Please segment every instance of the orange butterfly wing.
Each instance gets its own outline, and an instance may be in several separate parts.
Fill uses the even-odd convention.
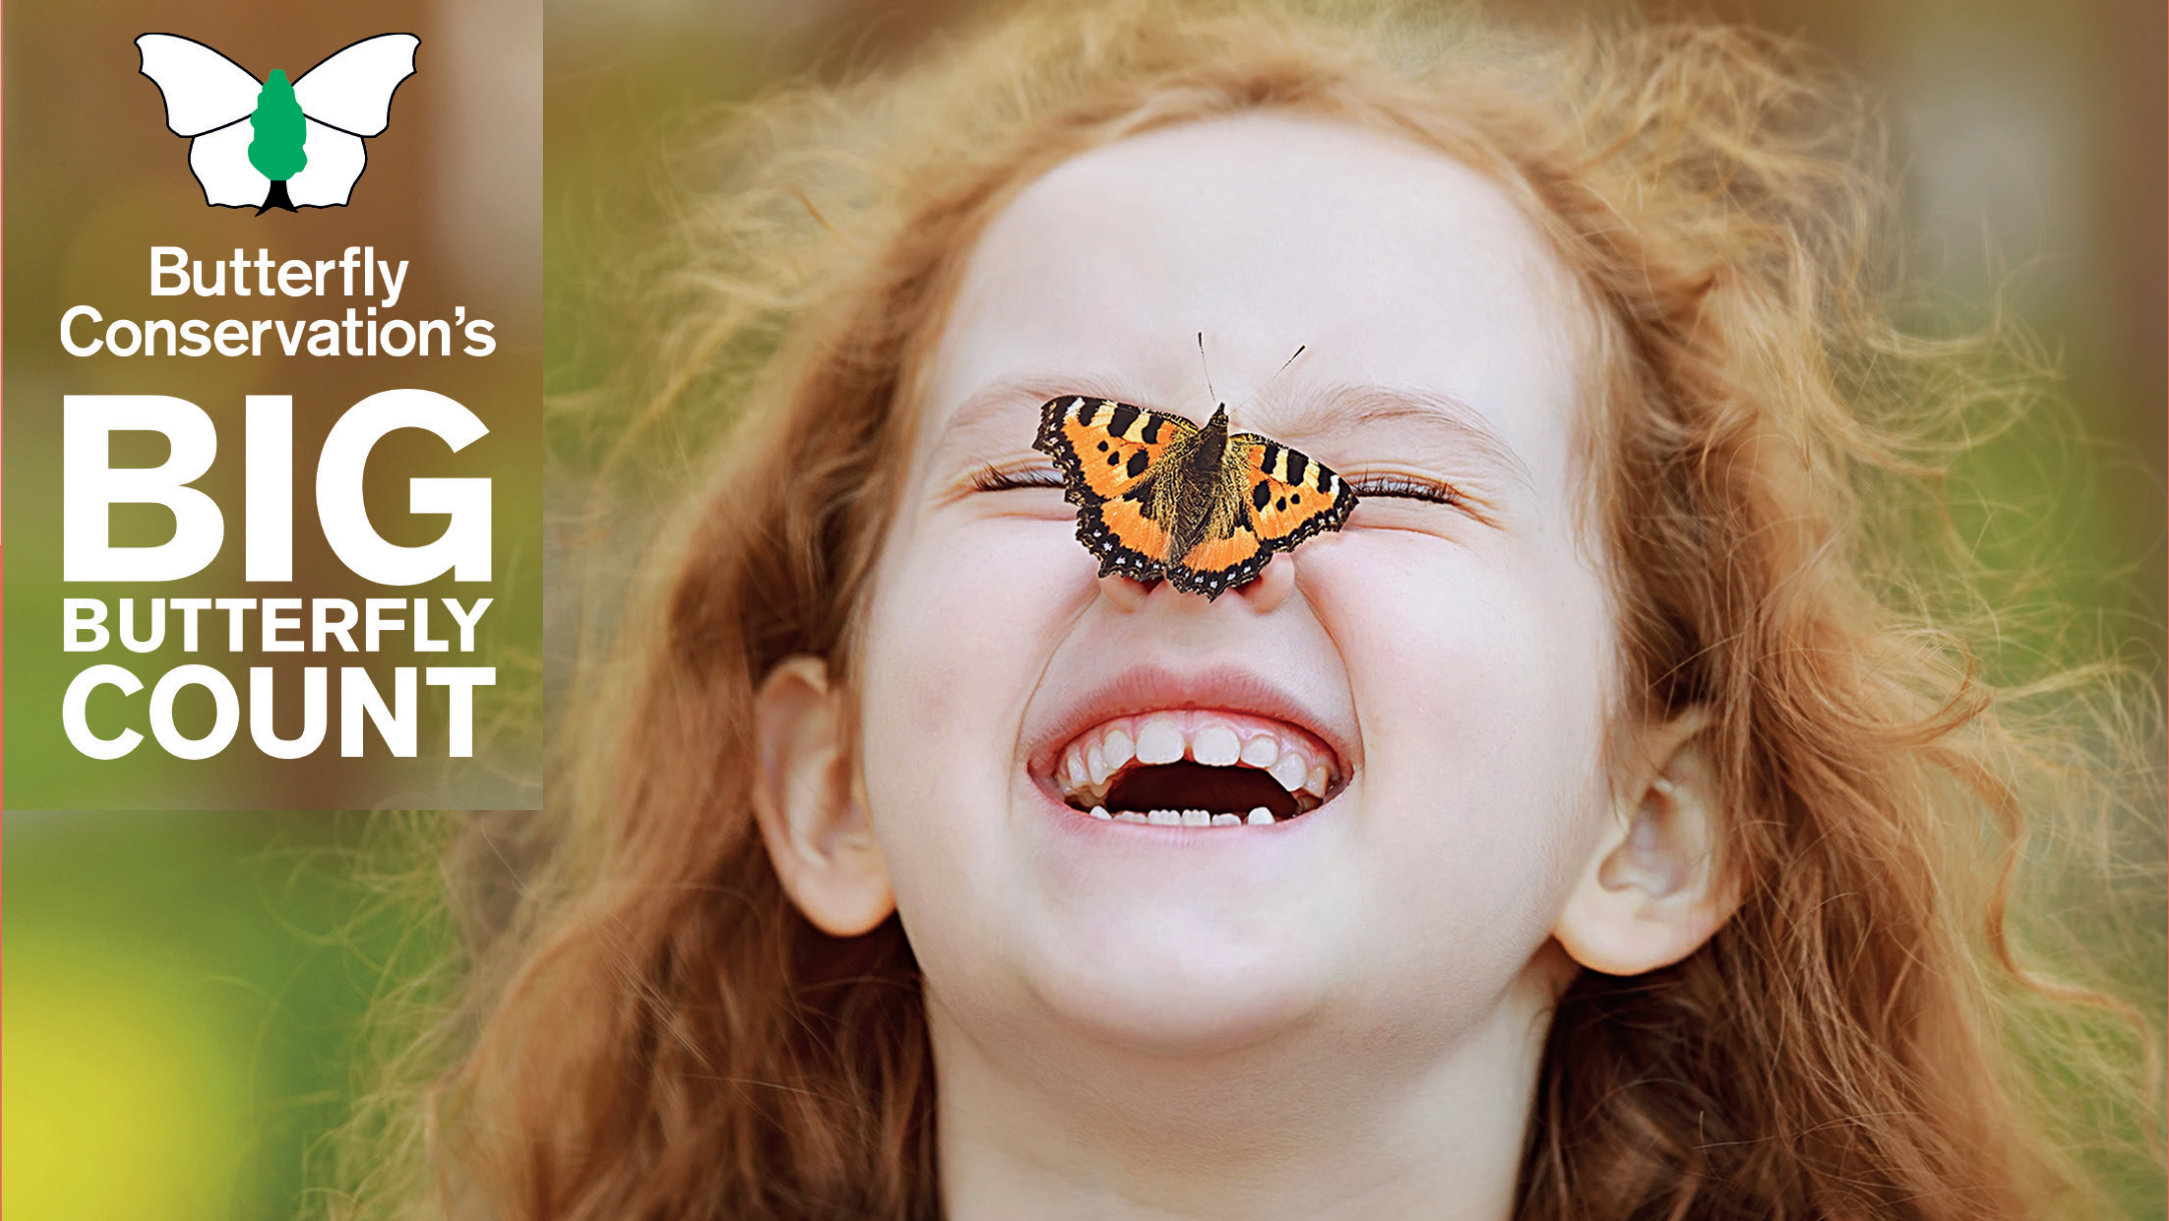
[[[1066,498],[1078,507],[1077,538],[1101,560],[1100,576],[1118,572],[1146,581],[1162,575],[1170,542],[1166,529],[1149,515],[1154,469],[1171,440],[1196,433],[1196,426],[1180,417],[1099,398],[1064,396],[1046,402],[1034,447],[1052,457],[1064,477]]]
[[[1238,517],[1230,534],[1205,540],[1194,547],[1177,563],[1167,566],[1167,577],[1172,585],[1183,592],[1202,593],[1210,600],[1255,578],[1270,559],[1271,554],[1247,520]]]
[[[1246,457],[1246,510],[1251,525],[1268,551],[1286,550],[1319,533],[1341,529],[1357,501],[1354,491],[1334,471],[1303,453],[1256,434],[1235,434],[1229,444],[1252,447]]]
[[[1276,552],[1288,550],[1319,533],[1340,529],[1356,502],[1356,494],[1335,472],[1302,453],[1259,434],[1231,434],[1228,443],[1244,475],[1240,511],[1230,515],[1226,532],[1202,541],[1168,569],[1168,578],[1178,589],[1205,594],[1210,599],[1245,584],[1260,574]]]
[[[1241,496],[1241,503],[1216,502],[1210,516],[1221,528],[1179,557],[1169,557],[1170,531],[1150,513],[1161,460],[1171,442],[1196,435],[1198,427],[1182,417],[1086,396],[1064,396],[1045,403],[1034,447],[1052,457],[1064,476],[1066,498],[1078,507],[1077,538],[1101,560],[1100,576],[1119,572],[1145,581],[1164,575],[1176,589],[1214,598],[1255,578],[1275,554],[1320,533],[1342,527],[1357,498],[1338,474],[1304,454],[1254,433],[1228,436],[1229,454],[1242,476],[1217,495]]]

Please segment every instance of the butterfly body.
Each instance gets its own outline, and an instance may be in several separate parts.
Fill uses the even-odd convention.
[[[1078,506],[1077,537],[1100,561],[1100,576],[1121,573],[1144,581],[1163,577],[1176,589],[1214,598],[1255,578],[1275,554],[1344,523],[1356,494],[1334,472],[1297,451],[1254,433],[1229,433],[1224,404],[1202,428],[1180,416],[1086,396],[1063,396],[1045,403],[1034,446],[1054,459],[1064,478],[1066,499]]]

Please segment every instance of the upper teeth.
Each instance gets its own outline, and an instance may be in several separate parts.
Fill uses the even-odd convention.
[[[1266,772],[1286,791],[1297,796],[1300,808],[1309,809],[1321,803],[1335,780],[1331,751],[1305,733],[1277,721],[1206,710],[1179,710],[1111,720],[1083,733],[1064,749],[1055,776],[1068,801],[1082,809],[1103,806],[1112,780],[1133,762],[1144,765],[1172,764],[1186,758],[1210,767],[1242,766]]]
[[[1174,719],[1163,716],[1153,716],[1139,726],[1136,742],[1136,757],[1139,762],[1147,764],[1166,764],[1181,760],[1185,755],[1187,744],[1179,726]]]
[[[1232,728],[1222,725],[1210,725],[1199,730],[1192,739],[1190,745],[1191,754],[1196,762],[1213,766],[1231,766],[1240,758],[1242,743]]]

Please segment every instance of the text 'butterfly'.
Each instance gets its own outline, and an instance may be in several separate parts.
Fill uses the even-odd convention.
[[[1122,574],[1144,581],[1164,577],[1175,589],[1215,598],[1258,577],[1272,557],[1320,533],[1340,529],[1357,501],[1354,491],[1336,473],[1306,455],[1258,434],[1229,433],[1224,403],[1202,428],[1180,416],[1087,396],[1061,396],[1044,404],[1034,448],[1052,457],[1064,477],[1066,499],[1077,506],[1077,537],[1100,561],[1099,575]]]

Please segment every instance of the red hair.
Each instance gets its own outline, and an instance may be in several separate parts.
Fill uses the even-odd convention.
[[[1874,283],[1883,196],[1875,124],[1857,94],[1775,39],[1703,24],[1541,37],[1425,15],[1342,18],[1235,3],[1033,9],[895,77],[778,94],[746,110],[720,152],[732,180],[687,213],[687,240],[659,298],[677,319],[657,392],[617,432],[619,495],[693,485],[634,571],[615,643],[582,665],[549,827],[550,854],[507,932],[477,958],[445,1075],[419,1108],[435,1134],[403,1164],[429,1185],[397,1198],[422,1214],[595,1218],[938,1218],[933,1075],[915,961],[896,921],[852,940],[821,935],[788,902],[765,855],[748,800],[754,687],[784,657],[811,653],[850,677],[854,620],[895,493],[917,360],[938,336],[951,287],[982,226],[1023,186],[1070,155],[1157,127],[1267,108],[1388,130],[1486,172],[1543,231],[1598,319],[1584,432],[1589,534],[1612,558],[1629,718],[1707,709],[1706,747],[1736,820],[1723,829],[1722,862],[1746,898],[1707,946],[1676,966],[1634,979],[1583,973],[1559,1001],[1541,1071],[1517,1214],[1525,1218],[2022,1218],[2078,1198],[2009,1048],[2016,1014],[2039,1011],[2098,1041],[2092,1010],[2020,970],[2006,906],[2025,833],[2089,794],[2083,767],[2144,733],[2043,688],[2044,720],[2026,727],[1916,591],[1929,547],[1887,508],[1933,483],[1954,429],[2012,400],[1981,345],[1912,339],[1893,325]],[[2135,1078],[2128,1039],[2103,1072]]]

